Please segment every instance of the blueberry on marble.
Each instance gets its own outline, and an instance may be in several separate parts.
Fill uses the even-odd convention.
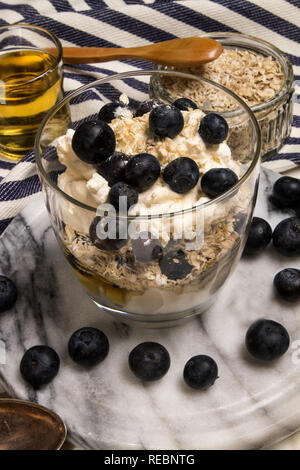
[[[131,157],[125,169],[125,174],[126,182],[135,188],[138,192],[142,192],[146,190],[152,186],[156,181],[160,175],[160,164],[157,158],[151,154],[145,153],[141,153]]]
[[[134,117],[140,117],[147,113],[148,113],[158,106],[162,105],[162,103],[158,100],[154,99],[150,99],[140,103],[134,114]]]
[[[145,263],[160,259],[162,255],[163,250],[160,242],[157,238],[153,237],[151,233],[146,231],[142,232],[138,232],[135,236],[131,238],[131,244],[133,253],[136,259],[141,262]]]
[[[108,202],[113,205],[118,212],[123,210],[123,212],[127,212],[131,206],[135,205],[138,201],[139,196],[137,191],[133,187],[126,183],[122,182],[118,182],[113,185],[110,190],[108,196]],[[123,202],[119,199],[123,197]],[[119,205],[123,203],[123,207]]]
[[[290,342],[289,334],[285,328],[280,324],[272,320],[262,319],[258,319],[248,329],[245,340],[248,352],[255,358],[264,361],[272,361],[282,356],[288,349]]]
[[[120,101],[113,101],[103,105],[98,114],[98,119],[103,121],[107,123],[109,123],[114,119],[119,118],[127,107],[128,106],[124,103]]]
[[[228,168],[212,168],[203,175],[201,179],[201,189],[208,197],[213,198],[217,197],[224,193],[234,186],[238,182],[238,178],[236,174],[232,170]]]
[[[0,275],[0,312],[3,312],[11,308],[15,303],[17,299],[17,295],[18,295],[16,286],[14,282],[7,277],[3,275]]]
[[[108,222],[107,220],[103,221],[101,216],[95,217],[90,226],[89,232],[90,238],[93,244],[98,248],[105,251],[119,250],[120,249],[127,244],[128,240],[127,227],[127,222],[115,217],[111,217]]]
[[[168,352],[165,347],[158,343],[154,342],[143,342],[135,347],[130,353],[129,358],[129,366],[134,375],[141,380],[146,381],[152,381],[160,379],[168,372],[170,365],[170,357]]]
[[[81,124],[76,130],[72,139],[72,148],[77,156],[86,163],[91,164],[98,164],[110,156],[115,151],[116,141],[115,135],[110,126],[103,121],[97,120],[93,120],[91,121],[87,121]]]
[[[168,252],[163,255],[159,262],[161,273],[171,280],[177,280],[186,278],[192,270],[192,266],[188,262],[186,255],[180,248],[176,250],[172,250]]]
[[[197,355],[188,360],[184,368],[183,377],[186,384],[192,388],[200,390],[206,390],[213,385],[218,377],[218,368],[216,362],[210,356],[204,355]]]
[[[218,144],[224,141],[228,134],[228,125],[226,121],[223,117],[218,114],[214,113],[209,113],[201,119],[199,129],[199,133],[205,143],[212,144]]]
[[[180,157],[173,160],[164,168],[162,176],[164,180],[170,187],[173,191],[180,194],[184,194],[188,192],[195,187],[199,179],[199,171],[198,166],[194,160],[190,158],[186,157]]]
[[[273,200],[278,206],[288,208],[300,208],[300,180],[296,178],[288,176],[281,176],[275,183],[273,187]]]
[[[90,327],[83,327],[74,332],[71,336],[68,343],[68,352],[73,361],[83,366],[95,366],[104,360],[108,354],[109,350],[109,342],[105,333],[96,328]]]
[[[150,112],[149,119],[149,125],[150,129],[153,133],[159,137],[163,138],[168,137],[172,139],[180,133],[184,126],[184,121],[183,116],[180,110],[174,106],[168,105],[161,105],[156,107]]]
[[[172,105],[179,109],[183,111],[188,111],[191,109],[197,109],[198,107],[193,101],[187,98],[179,98],[173,102]]]
[[[51,382],[55,377],[59,371],[60,361],[59,357],[55,350],[48,346],[44,345],[38,345],[30,348],[24,354],[20,364],[20,371],[22,376],[34,389],[38,389],[43,386]]]
[[[267,221],[259,217],[253,217],[244,251],[244,254],[249,255],[257,254],[263,251],[269,244],[272,238],[272,229]]]
[[[105,178],[110,186],[121,181],[125,181],[125,169],[127,164],[130,159],[130,157],[125,154],[121,152],[115,152],[102,162],[101,162],[97,169],[98,173]]]
[[[276,227],[273,233],[273,244],[276,249],[280,253],[285,256],[300,256],[300,218],[294,217],[290,217],[280,222]]]
[[[300,299],[300,270],[295,268],[286,268],[277,273],[274,278],[273,284],[276,291],[279,296],[284,299],[290,301],[295,301]]]

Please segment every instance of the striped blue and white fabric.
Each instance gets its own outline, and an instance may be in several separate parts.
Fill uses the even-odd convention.
[[[223,31],[241,32],[259,37],[274,44],[286,53],[293,64],[296,83],[300,84],[300,0],[147,0],[6,0],[0,3],[0,24],[24,22],[45,27],[56,34],[64,46],[101,46],[106,47],[135,46],[187,36],[197,35],[204,32]],[[31,153],[18,164],[0,161],[0,234],[12,219],[40,190],[39,181],[35,171],[34,157]],[[64,80],[64,91],[69,91],[103,76],[118,72],[146,68],[151,68],[151,64],[142,61],[128,60],[126,61],[114,61],[103,64],[65,67]],[[294,116],[291,137],[279,154],[271,159],[273,169],[286,170],[300,164],[300,105],[299,101],[294,104]],[[84,105],[82,111],[84,117]]]

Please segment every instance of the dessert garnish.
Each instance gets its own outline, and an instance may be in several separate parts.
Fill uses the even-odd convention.
[[[191,100],[187,98],[179,98],[171,104],[181,110],[185,111],[189,111],[191,109],[196,109],[198,108],[196,104]]]
[[[256,254],[261,252],[268,246],[271,241],[272,237],[272,229],[267,221],[259,217],[253,217],[250,228],[246,244],[244,250],[244,254],[251,255]]]
[[[156,238],[154,238],[150,232],[140,232],[135,235],[131,240],[131,244],[133,253],[136,259],[141,262],[145,263],[160,259],[162,256],[163,250],[160,241]]]
[[[218,368],[216,362],[210,356],[204,355],[197,355],[188,360],[184,368],[183,377],[186,384],[192,388],[200,390],[206,390],[213,385],[218,377]]]
[[[287,268],[280,271],[275,275],[273,283],[275,290],[279,296],[285,300],[290,301],[296,301],[300,299],[300,270],[295,268]]]
[[[264,361],[272,361],[282,356],[288,349],[290,342],[289,334],[285,328],[280,324],[272,320],[262,319],[258,319],[248,329],[245,340],[247,349],[250,354],[257,359]]]
[[[55,377],[59,371],[60,361],[58,354],[51,347],[44,345],[38,345],[30,348],[24,354],[20,364],[20,371],[22,376],[34,389],[38,389],[43,386],[51,382]]]
[[[93,220],[90,226],[89,231],[89,235],[93,244],[100,250],[109,251],[118,250],[127,244],[128,240],[123,234],[128,232],[122,229],[122,225],[127,223],[119,218],[114,221],[115,233],[113,233],[111,237],[108,236],[101,238],[100,234],[104,233],[108,231],[108,225],[109,221],[106,222],[105,218],[98,216],[93,219]]]
[[[125,212],[127,213],[128,209],[132,206],[138,202],[138,192],[133,187],[126,183],[122,182],[118,182],[113,185],[110,190],[108,196],[108,202],[115,207],[116,211],[119,212],[122,208],[119,207],[120,202],[120,198],[124,198],[127,210]]]
[[[125,181],[125,169],[127,164],[130,159],[130,157],[121,152],[115,152],[102,162],[100,164],[97,169],[100,175],[104,177],[107,181],[110,186],[121,181]]]
[[[93,164],[99,164],[113,153],[115,149],[116,143],[115,135],[110,126],[103,121],[97,120],[83,122],[76,130],[72,140],[72,147],[77,156],[86,163]]]
[[[164,168],[162,176],[164,181],[168,184],[173,191],[180,194],[184,194],[188,192],[195,187],[199,179],[199,171],[198,166],[194,160],[190,158],[186,157],[180,157],[173,160]]]
[[[68,342],[68,352],[73,361],[83,366],[95,366],[104,360],[108,354],[109,350],[109,342],[105,333],[96,328],[90,327],[82,327],[73,333]]]
[[[274,230],[273,235],[273,244],[277,251],[279,251],[282,255],[287,256],[300,256],[300,218],[294,217],[289,218],[285,219],[278,224]]]
[[[228,125],[226,121],[223,117],[218,114],[214,113],[209,113],[204,116],[200,122],[199,133],[202,138],[206,143],[211,144],[218,144],[222,142],[226,139],[229,130]]]
[[[159,266],[162,274],[164,274],[168,279],[175,280],[182,279],[186,278],[191,271],[192,271],[192,267],[189,263],[186,255],[183,250],[179,249],[177,250],[170,250],[169,252],[165,253],[163,257],[159,260]]]
[[[161,106],[163,103],[158,100],[154,99],[150,99],[140,103],[137,108],[134,114],[134,117],[140,117],[147,113],[148,113],[153,109],[158,106]]]
[[[236,174],[232,170],[228,168],[212,168],[203,175],[201,179],[201,189],[208,197],[213,198],[217,197],[226,192],[238,182],[238,178]]]
[[[152,381],[160,379],[168,372],[170,365],[170,357],[168,352],[165,347],[158,343],[154,342],[143,342],[135,347],[129,354],[129,366],[134,375],[141,380],[146,381]]]
[[[274,184],[273,189],[272,200],[280,207],[292,208],[299,209],[300,207],[300,180],[296,178],[288,176],[281,176]]]
[[[107,123],[109,123],[114,119],[118,118],[125,115],[131,115],[131,111],[130,111],[125,103],[121,101],[114,101],[106,104],[101,108],[98,114],[98,119],[103,121]]]
[[[164,104],[153,108],[149,116],[149,127],[152,132],[158,137],[163,138],[168,137],[172,139],[178,135],[182,130],[184,126],[184,121],[183,116],[179,109],[174,106],[170,105],[164,105]]]
[[[160,175],[161,168],[158,159],[154,156],[148,153],[142,153],[135,155],[131,158],[126,166],[125,171],[125,175],[126,181],[130,184],[140,192],[145,191],[153,185]]]
[[[15,303],[17,299],[18,294],[16,286],[14,282],[7,277],[2,275],[0,275],[0,312],[3,312],[11,308]]]

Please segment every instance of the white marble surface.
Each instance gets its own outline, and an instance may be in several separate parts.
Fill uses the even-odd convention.
[[[55,410],[66,420],[74,443],[85,448],[175,448],[265,448],[295,432],[300,426],[300,364],[292,362],[294,351],[291,347],[284,357],[274,364],[259,364],[248,357],[243,345],[245,332],[251,322],[260,317],[271,318],[285,324],[293,341],[300,339],[299,306],[290,306],[273,298],[272,280],[275,273],[282,268],[291,265],[291,261],[277,255],[271,247],[256,260],[242,260],[213,309],[185,326],[161,330],[139,330],[118,326],[105,316],[89,301],[65,262],[57,246],[41,201],[37,200],[36,204],[27,207],[22,218],[16,219],[0,242],[0,265],[2,272],[13,277],[21,288],[21,294],[15,310],[2,314],[0,320],[0,338],[6,341],[8,362],[0,367],[1,380],[8,392],[19,397],[35,400]],[[138,382],[128,370],[127,361],[128,353],[137,343],[149,339],[158,340],[167,347],[171,355],[172,364],[169,372],[162,381],[144,386]],[[33,345],[42,343],[54,346],[61,358],[61,370],[54,382],[42,391],[35,394],[21,379],[18,368],[24,350]],[[87,325],[96,326],[105,331],[110,339],[111,351],[106,361],[91,371],[75,366],[68,357],[66,347],[69,336],[76,328]],[[189,390],[182,381],[182,370],[187,359],[196,353],[205,353],[214,357],[218,364],[220,377],[214,386],[206,393]],[[255,212],[269,220],[274,227],[285,215],[273,211],[267,203],[265,188],[272,185],[271,181],[262,181],[260,201]],[[300,259],[292,260],[292,266],[300,267]]]

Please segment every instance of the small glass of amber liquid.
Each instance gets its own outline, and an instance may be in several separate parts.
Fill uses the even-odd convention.
[[[24,157],[27,152],[33,148],[35,136],[43,118],[46,114],[62,97],[62,45],[55,35],[43,28],[26,24],[14,24],[0,27],[0,156],[8,159],[17,161]]]

